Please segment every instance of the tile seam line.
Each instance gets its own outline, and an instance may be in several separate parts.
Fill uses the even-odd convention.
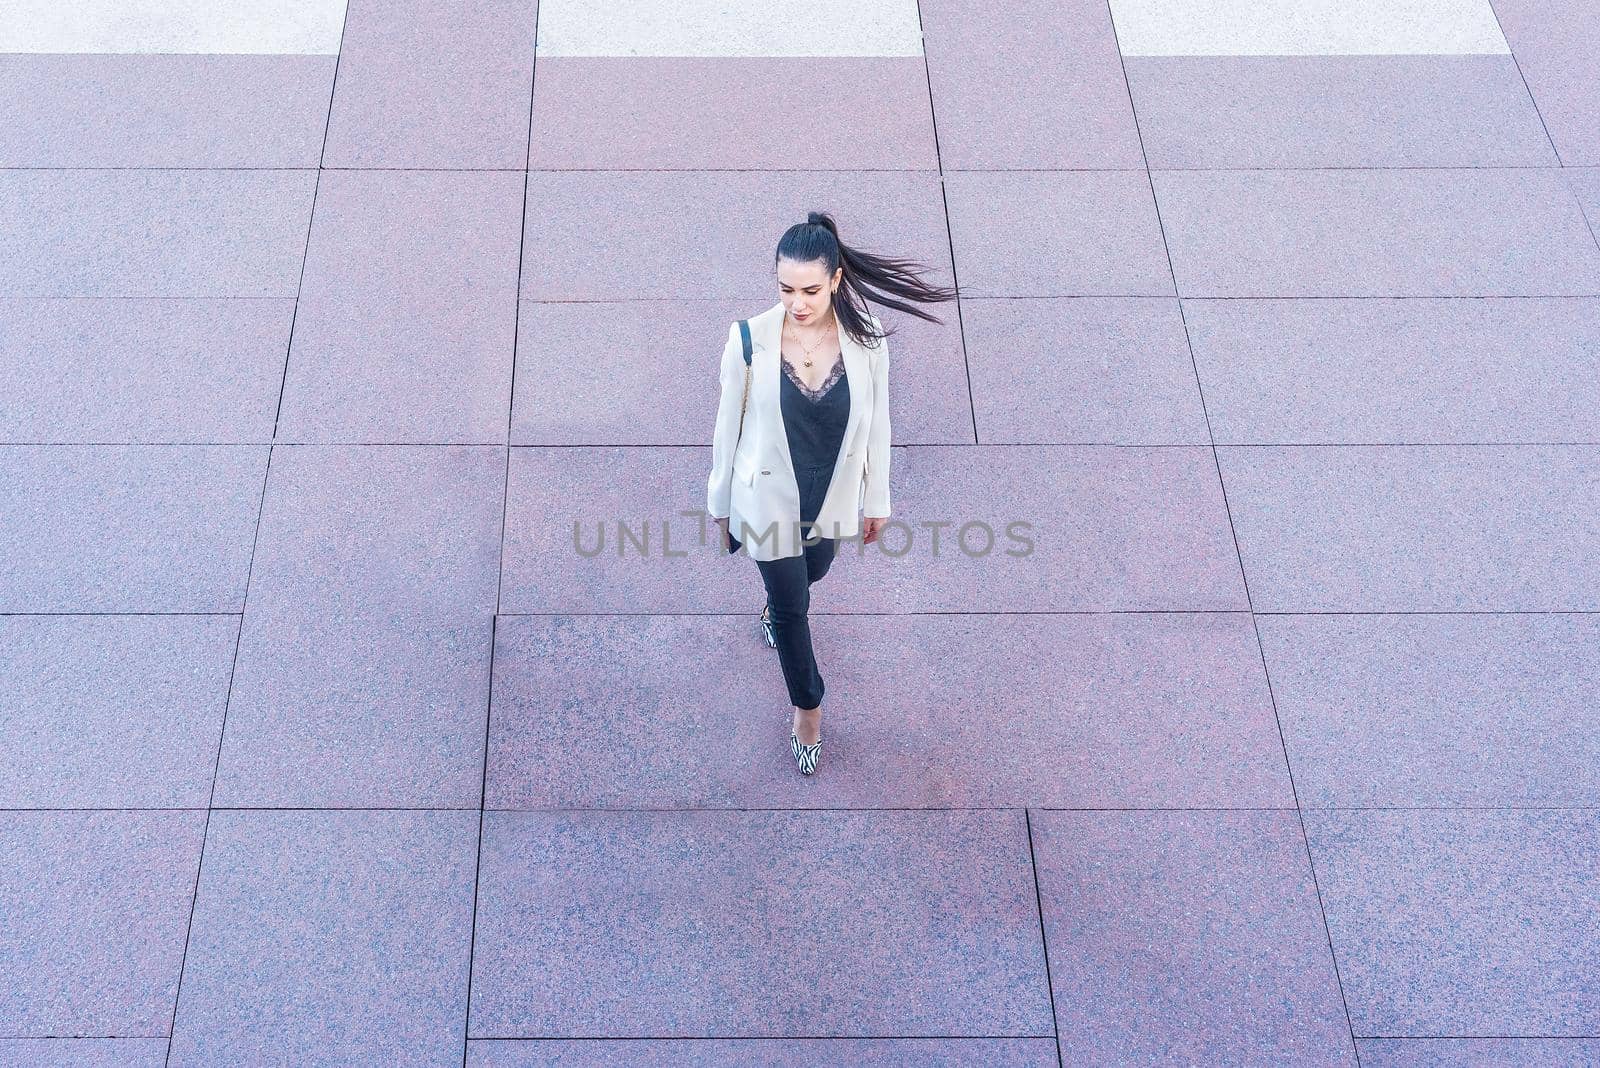
[[[1178,308],[1191,361],[1191,368],[1203,414],[1219,491],[1228,523],[1264,680],[1278,733],[1281,753],[1301,836],[1301,843],[1324,931],[1325,941],[1346,1024],[1350,1053],[1360,1068],[1361,1054],[1325,907],[1285,734],[1269,672],[1244,560],[1233,518],[1200,371],[1183,304],[1179,299]],[[1149,160],[1127,67],[1127,57],[1122,53],[1113,0],[1105,0],[1105,10],[1117,50],[1124,91],[1131,112],[1145,170],[1145,174],[1175,293],[1181,296],[1154,176],[1150,169]]]
[[[481,894],[483,848],[487,815],[488,777],[493,724],[495,670],[498,646],[498,629],[506,566],[506,532],[508,528],[513,429],[516,409],[516,374],[522,331],[523,276],[526,254],[531,158],[538,61],[538,30],[541,5],[535,3],[529,44],[530,64],[521,207],[517,219],[519,240],[516,282],[513,292],[513,330],[510,372],[508,383],[505,454],[502,485],[502,516],[498,552],[495,608],[491,623],[487,687],[472,907],[466,967],[467,977],[462,1020],[462,1068],[467,1068],[471,1049],[472,1030],[471,1023],[473,983],[476,953],[476,930]]]
[[[244,628],[244,621],[270,481],[274,446],[269,444],[266,451],[266,463],[258,503],[257,516],[237,626],[234,655],[218,738],[195,878],[195,883],[175,990],[164,1065],[171,1066],[176,1036],[176,1023],[181,1003],[181,993],[202,881],[204,860],[226,738],[226,729]],[[342,15],[339,47],[328,92],[328,104],[324,114],[324,132],[308,215],[305,242],[289,328],[273,429],[275,440],[281,414],[290,360],[293,352],[295,327],[313,233],[315,213],[322,174],[320,157],[325,156],[345,32],[347,28],[349,7],[347,2]]]
[[[885,812],[916,814],[947,813],[1002,813],[1015,811],[1142,814],[1185,813],[1294,813],[1297,808],[1280,805],[1077,805],[1033,802],[984,805],[817,805],[795,806],[767,805],[658,805],[654,806],[554,805],[489,806],[481,810],[486,813],[555,815],[568,814],[663,815],[687,814],[732,815],[754,813],[806,813],[867,814]],[[126,814],[219,812],[298,815],[345,813],[469,814],[481,811],[476,806],[382,805],[234,805],[194,806],[0,806],[0,814]],[[1451,815],[1459,814],[1512,815],[1532,813],[1573,814],[1600,811],[1600,803],[1585,805],[1302,805],[1301,810],[1320,814],[1382,812]]]
[[[949,209],[947,188],[938,131],[937,108],[931,82],[931,67],[926,51],[926,37],[920,0],[918,0],[919,50],[921,54],[938,179],[942,213],[945,223],[947,250],[950,259],[951,287],[955,295],[952,301],[957,319],[957,339],[961,348],[973,444],[981,441],[976,419],[976,410],[962,305],[962,297]]]
[[[757,175],[803,173],[826,174],[977,174],[996,175],[1019,174],[1053,175],[1058,174],[1291,173],[1496,172],[1563,173],[1567,171],[1600,169],[1600,164],[1393,164],[1228,167],[1220,166],[1095,167],[1070,166],[1050,167],[877,167],[728,167],[706,166],[650,167],[526,167],[359,166],[308,162],[301,164],[241,165],[174,164],[170,165],[19,164],[0,163],[0,173],[94,172],[181,173],[206,172],[251,172],[274,173],[320,170],[344,172],[514,173],[563,175],[578,174],[753,174]]]
[[[1555,143],[1537,98],[1532,91],[1515,51],[1512,46],[1496,7],[1495,0],[1486,0],[1486,5],[1495,21],[1497,29],[1506,45],[1506,54],[1510,57],[1524,90],[1527,100],[1534,110],[1546,138],[1546,142],[1559,167],[1565,168],[1566,164],[1558,147]]]

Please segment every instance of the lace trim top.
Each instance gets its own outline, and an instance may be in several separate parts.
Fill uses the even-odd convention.
[[[846,372],[841,351],[828,376],[814,389],[808,387],[801,379],[789,361],[780,358],[785,374],[803,395],[813,403],[821,400]]]

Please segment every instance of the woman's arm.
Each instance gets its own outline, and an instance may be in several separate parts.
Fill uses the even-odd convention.
[[[727,518],[731,512],[732,460],[739,433],[743,392],[742,342],[736,321],[731,325],[720,368],[720,399],[714,428],[711,467],[707,485],[707,512],[714,518]]]
[[[888,395],[888,377],[889,355],[887,337],[879,340],[876,348],[868,351],[872,354],[873,405],[868,435],[863,510],[865,516],[871,518],[886,518],[890,516],[890,488],[889,484],[891,431]]]

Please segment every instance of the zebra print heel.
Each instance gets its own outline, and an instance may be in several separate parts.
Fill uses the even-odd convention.
[[[797,733],[791,730],[791,749],[799,771],[804,775],[810,775],[815,772],[820,754],[820,750],[822,739],[820,733],[817,742],[807,745],[798,742]]]

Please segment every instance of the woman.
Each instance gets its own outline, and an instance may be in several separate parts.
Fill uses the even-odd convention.
[[[743,331],[733,323],[721,363],[721,395],[714,432],[706,510],[717,520],[723,547],[731,553],[742,547],[757,563],[767,596],[759,622],[767,644],[777,650],[789,698],[794,706],[790,750],[802,775],[813,774],[820,754],[823,680],[814,659],[808,619],[810,585],[828,573],[839,539],[860,536],[873,543],[890,514],[888,367],[887,334],[866,308],[866,298],[932,322],[942,322],[908,303],[954,300],[955,291],[923,283],[915,263],[881,257],[844,246],[830,214],[811,211],[806,222],[788,228],[774,255],[780,303],[748,320],[750,348],[748,401]]]

